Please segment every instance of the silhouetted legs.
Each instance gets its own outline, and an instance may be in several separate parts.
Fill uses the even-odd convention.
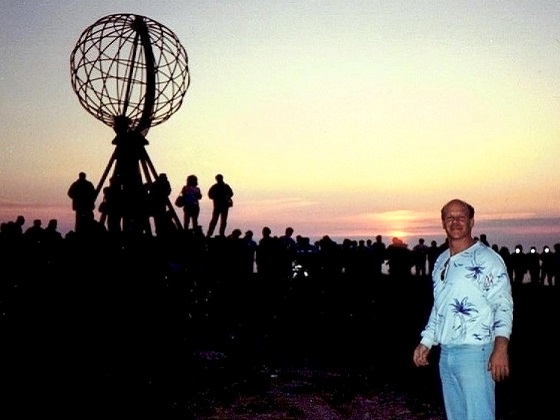
[[[227,224],[228,210],[230,209],[226,208],[224,209],[214,208],[212,213],[212,217],[209,226],[207,234],[208,238],[212,236],[218,222],[218,218],[220,220],[219,233],[220,236],[225,236],[225,232]]]

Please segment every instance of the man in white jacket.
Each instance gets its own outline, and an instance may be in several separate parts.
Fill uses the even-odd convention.
[[[495,383],[509,377],[509,362],[508,349],[513,319],[513,301],[510,281],[505,263],[500,255],[487,246],[472,237],[475,210],[470,204],[455,198],[441,208],[442,223],[448,239],[449,248],[442,253],[436,261],[432,275],[434,303],[420,342],[413,352],[413,360],[416,366],[426,366],[431,348],[437,344],[441,347],[439,367],[446,413],[448,420],[495,420]]]

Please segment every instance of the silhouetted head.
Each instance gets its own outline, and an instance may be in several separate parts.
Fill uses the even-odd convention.
[[[223,176],[222,174],[218,174],[215,176],[215,180],[218,182],[223,182]]]
[[[193,174],[192,174],[188,176],[186,180],[187,181],[187,185],[192,185],[196,186],[198,183],[197,176]]]
[[[84,172],[80,172],[79,175],[79,179],[81,180],[85,180],[86,178],[86,173]]]
[[[499,253],[502,255],[509,255],[510,253],[510,251],[508,247],[506,246],[502,246],[501,248],[500,246]]]
[[[535,246],[531,246],[530,249],[529,253],[530,252],[532,254],[536,254],[537,252],[537,250]]]
[[[123,115],[119,115],[114,117],[114,127],[113,125],[114,131],[118,134],[123,134],[127,132],[132,122],[132,120],[128,117]]]

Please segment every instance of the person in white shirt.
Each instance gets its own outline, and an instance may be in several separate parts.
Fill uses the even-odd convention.
[[[505,263],[499,254],[472,236],[475,209],[463,200],[453,199],[444,205],[441,211],[442,224],[447,236],[449,247],[437,258],[432,275],[434,301],[428,321],[421,335],[421,339],[413,353],[413,361],[416,366],[425,366],[429,364],[429,353],[433,346],[440,345],[439,373],[442,386],[445,409],[448,420],[495,419],[495,383],[509,377],[509,360],[508,349],[513,320],[513,301],[510,281]]]

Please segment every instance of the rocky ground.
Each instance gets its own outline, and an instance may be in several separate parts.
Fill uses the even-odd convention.
[[[200,413],[196,418],[213,420],[222,419],[254,420],[261,419],[306,419],[329,420],[375,420],[396,419],[411,420],[418,419],[430,420],[445,419],[439,406],[412,402],[402,391],[390,386],[380,387],[371,387],[364,376],[329,372],[322,370],[317,371],[304,369],[297,369],[272,373],[266,382],[260,385],[260,389],[254,389],[250,392],[240,392],[235,398],[216,401],[214,407],[209,407],[207,413]]]

